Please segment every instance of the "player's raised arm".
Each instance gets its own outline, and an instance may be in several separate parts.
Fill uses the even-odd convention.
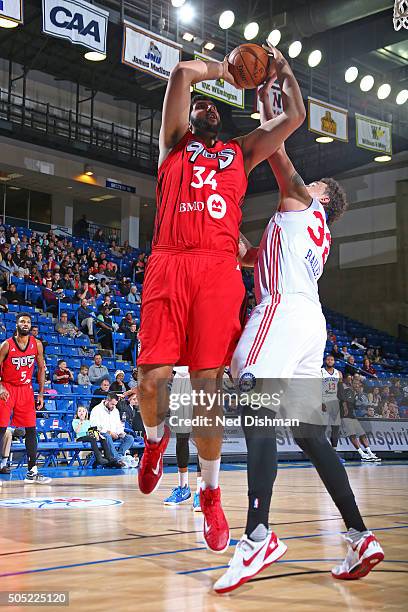
[[[43,346],[40,341],[36,340],[38,353],[37,356],[37,366],[38,370],[37,379],[39,385],[38,400],[38,408],[42,408],[44,403],[43,396],[44,396],[45,374],[45,363],[44,359]]]
[[[9,350],[9,345],[7,340],[1,344],[0,349],[0,365],[3,363],[8,354]],[[0,378],[0,399],[5,401],[8,399],[9,395],[8,391],[4,388]]]
[[[170,151],[180,140],[188,130],[190,102],[191,103],[190,86],[201,81],[223,79],[235,85],[234,80],[228,69],[228,64],[226,58],[223,62],[195,60],[179,62],[171,72],[164,99],[162,115],[162,121],[159,139],[160,154],[159,159],[159,167]]]
[[[244,155],[246,173],[249,174],[255,166],[272,155],[284,142],[304,121],[306,114],[301,92],[295,77],[287,61],[277,49],[269,45],[273,57],[270,59],[269,78],[272,78],[275,74],[281,88],[283,112],[277,117],[269,120],[247,135],[239,139]]]
[[[238,259],[241,266],[246,267],[254,267],[257,259],[258,253],[258,247],[254,247],[246,237],[241,233],[239,234],[238,255]]]
[[[303,180],[294,167],[286,152],[284,143],[267,159],[278,183],[281,198],[280,205],[281,210],[295,210],[301,208],[310,203],[310,196],[304,184]],[[272,76],[259,90],[258,94],[260,106],[260,115],[261,125],[277,117],[273,111],[270,100],[269,93],[275,79]]]

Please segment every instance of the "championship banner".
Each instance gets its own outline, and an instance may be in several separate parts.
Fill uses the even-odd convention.
[[[356,143],[358,147],[377,152],[392,154],[392,124],[387,122],[381,121],[355,113],[356,127]]]
[[[23,0],[0,0],[0,17],[19,23],[23,23],[23,9],[22,4]]]
[[[126,64],[141,71],[149,73],[162,79],[168,80],[170,76],[171,71],[181,59],[181,52],[182,46],[158,35],[128,22],[124,22],[124,27],[122,53],[122,63]]]
[[[243,109],[245,105],[244,100],[244,90],[237,89],[233,85],[221,79],[216,81],[204,81],[193,85],[194,91],[205,94],[217,100],[238,108]],[[194,55],[194,59],[199,59],[205,61],[211,61],[211,58],[196,52]]]
[[[336,139],[344,142],[348,142],[348,111],[344,109],[310,97],[308,97],[308,127],[309,131]]]
[[[282,94],[279,85],[276,81],[271,88],[269,94],[271,104],[274,115],[278,115],[283,112],[282,101]],[[259,113],[260,107],[258,95],[255,95],[254,104],[254,111]],[[257,91],[260,89],[259,87]]]
[[[102,54],[106,54],[107,33],[109,12],[89,3],[84,0],[43,0],[43,32],[52,36],[69,40],[74,44],[79,44]]]

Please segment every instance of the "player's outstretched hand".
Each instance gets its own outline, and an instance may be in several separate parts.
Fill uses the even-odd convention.
[[[266,80],[263,85],[259,88],[258,93],[258,97],[261,102],[265,102],[263,101],[268,97],[270,89],[272,88],[272,86],[276,79],[272,77]]]
[[[0,400],[6,401],[9,399],[10,395],[8,391],[3,387],[0,387]]]
[[[269,61],[267,75],[267,80],[272,78],[276,79],[277,69],[277,64],[280,64],[286,62],[285,58],[279,50],[267,41],[266,44],[261,45],[268,53],[269,57]]]

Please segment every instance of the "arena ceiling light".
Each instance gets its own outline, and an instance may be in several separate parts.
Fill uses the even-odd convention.
[[[277,46],[279,43],[281,39],[281,33],[279,29],[273,29],[268,36],[267,41],[274,46]]]
[[[188,42],[192,42],[194,39],[194,35],[192,33],[188,32],[184,32],[182,36],[183,40],[186,40]]]
[[[94,175],[94,171],[92,167],[88,164],[85,164],[84,167],[84,174],[88,176],[92,176]]]
[[[179,18],[181,22],[187,24],[194,20],[195,15],[195,11],[193,7],[189,4],[184,4],[179,8],[178,15],[179,13]]]
[[[391,91],[391,85],[387,83],[383,83],[378,89],[377,93],[377,97],[381,100],[385,99],[390,95]]]
[[[213,42],[209,41],[204,44],[203,48],[209,51],[213,50],[215,48],[215,44]]]
[[[302,50],[302,45],[301,41],[295,41],[290,44],[288,51],[289,57],[293,59],[299,56]]]
[[[317,49],[311,52],[308,57],[308,65],[312,68],[316,67],[321,61],[322,57],[322,55],[321,51]]]
[[[89,51],[84,54],[84,56],[86,60],[96,62],[103,61],[107,58],[106,54],[94,51]]]
[[[371,75],[366,75],[361,79],[360,83],[360,87],[361,91],[366,92],[370,91],[372,88],[374,84],[374,77]]]
[[[235,16],[234,12],[230,10],[227,10],[222,13],[221,14],[219,18],[219,25],[221,29],[229,29],[234,24],[235,20]]]
[[[18,27],[19,23],[16,22],[9,19],[6,19],[1,17],[0,20],[0,28],[10,29]]]
[[[379,155],[381,156],[376,156],[374,159],[374,161],[379,163],[383,163],[391,161],[392,157],[388,155]]]
[[[244,38],[247,40],[251,40],[255,38],[258,35],[259,31],[259,26],[257,22],[251,22],[245,26],[244,33]]]
[[[172,7],[179,8],[185,4],[186,0],[171,0]]]
[[[399,105],[401,105],[408,101],[408,91],[407,89],[403,89],[397,94],[396,99],[396,103]]]
[[[345,77],[344,75],[345,80],[347,83],[351,83],[355,81],[357,79],[358,75],[359,72],[357,67],[355,66],[350,66],[345,72]]]
[[[333,142],[335,140],[331,137],[327,136],[321,136],[316,138],[316,142],[321,143],[319,144],[324,144]]]
[[[256,120],[260,120],[260,112],[256,111],[254,112],[249,116],[253,119]]]

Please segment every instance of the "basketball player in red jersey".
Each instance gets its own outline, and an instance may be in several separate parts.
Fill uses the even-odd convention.
[[[156,489],[162,476],[163,456],[169,437],[169,429],[163,425],[168,406],[165,389],[175,363],[189,366],[193,390],[216,397],[225,365],[229,363],[241,330],[240,309],[244,296],[244,288],[237,258],[241,206],[247,186],[247,176],[256,165],[270,156],[304,120],[305,112],[300,89],[288,64],[279,51],[271,47],[269,75],[276,74],[282,90],[283,114],[245,136],[225,142],[217,140],[221,118],[213,101],[205,96],[198,96],[190,101],[190,86],[201,81],[222,79],[236,86],[226,59],[222,62],[197,60],[181,62],[172,71],[165,95],[159,143],[160,147],[157,193],[157,209],[152,250],[144,282],[138,364],[140,406],[146,433],[146,447],[139,469],[138,479],[141,492],[147,494]],[[204,516],[204,536],[208,549],[221,553],[229,545],[229,528],[221,507],[218,477],[222,439],[222,428],[213,426],[220,407],[216,401],[212,409],[202,395],[199,404],[194,406],[196,416],[206,417],[207,430],[194,431],[202,472],[201,506]],[[162,382],[163,394],[158,393]]]
[[[34,395],[31,383],[35,364],[37,361],[39,390],[37,405],[38,409],[42,409],[44,402],[43,398],[45,377],[45,367],[42,343],[30,335],[31,327],[31,316],[26,313],[19,313],[16,319],[16,333],[0,345],[0,449],[4,434],[11,421],[12,426],[26,428],[25,442],[28,458],[28,471],[25,478],[25,482],[37,484],[47,484],[52,480],[39,473],[36,464],[37,447],[36,426],[36,413]]]

